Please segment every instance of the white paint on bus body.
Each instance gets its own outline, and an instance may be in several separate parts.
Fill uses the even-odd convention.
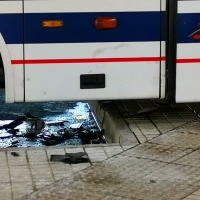
[[[44,101],[77,100],[111,99],[144,98],[159,98],[160,82],[160,62],[132,62],[96,63],[91,63],[49,64],[27,64],[25,67],[25,101]],[[76,59],[85,58],[104,58],[151,57],[160,57],[160,42],[118,42],[114,43],[104,42],[99,43],[92,43],[44,44],[25,44],[25,59],[68,59],[72,58]],[[40,1],[27,1],[24,2],[25,13],[60,13],[65,12],[69,13],[90,12],[129,12],[152,11],[160,11],[160,0],[133,0],[103,0],[99,1],[95,0],[90,0]],[[102,73],[106,75],[106,87],[103,89],[80,89],[80,74],[100,74]]]
[[[7,14],[12,13],[22,13],[23,11],[22,1],[0,1],[0,14],[4,14],[9,13]]]
[[[84,100],[121,99],[141,98],[143,99],[147,97],[158,98],[159,92],[159,75],[158,73],[159,63],[139,63],[135,64],[131,63],[109,63],[111,64],[101,63],[92,64],[86,63],[88,64],[61,64],[57,65],[53,64],[49,65],[26,65],[26,88],[28,88],[28,91],[26,91],[26,101],[49,101],[53,100],[56,101],[73,100],[80,99]],[[80,90],[80,74],[97,74],[100,73],[106,73],[106,88],[102,89],[96,89]],[[145,78],[145,82],[140,80]]]
[[[113,63],[57,64],[27,64],[23,70],[23,64],[12,65],[13,71],[13,84],[15,96],[15,101],[19,102],[24,100],[24,86],[25,88],[25,101],[79,100],[94,99],[112,99],[135,98],[159,98],[160,82],[160,62],[127,62],[123,63]],[[25,60],[32,59],[58,59],[81,58],[110,58],[143,57],[160,57],[160,42],[134,42],[106,43],[73,43],[67,44],[63,43],[59,44],[25,44],[24,55],[23,54],[23,44],[11,44],[7,45],[11,60],[23,60],[25,54]],[[160,11],[160,0],[133,0],[103,0],[99,1],[95,0],[38,0],[36,1],[24,0],[24,9],[25,13],[44,13],[89,12],[129,12],[152,11]],[[80,74],[91,74],[94,73],[106,73],[106,89],[98,89],[80,90]],[[22,13],[22,1],[0,1],[0,13]],[[164,65],[162,65],[162,77],[164,77]],[[25,77],[25,87],[24,84],[24,75]],[[165,94],[162,91],[162,96]],[[23,73],[25,69],[25,76]]]
[[[21,59],[23,59],[23,44],[20,44],[16,46],[8,45],[6,44],[4,40],[3,35],[2,36],[0,32],[1,37],[0,48],[0,53],[2,54],[4,65],[5,77],[6,83],[5,87],[6,91],[6,103],[21,102],[25,101],[24,100],[24,88],[23,84],[24,78],[23,69],[23,65],[18,65],[18,68],[15,68],[15,66],[11,65],[11,60],[16,58]],[[0,1],[0,14],[5,14],[22,13],[23,11],[22,1]],[[13,34],[15,34],[14,31]]]
[[[74,63],[66,64],[38,64],[26,65],[26,77],[25,81],[26,87],[26,101],[34,100],[34,101],[61,100],[67,99],[72,100],[77,100],[81,98],[82,100],[95,99],[106,99],[141,98],[145,98],[149,97],[154,98],[159,98],[159,80],[160,82],[159,72],[160,62],[135,62],[124,62],[119,63],[115,62],[116,63],[96,63],[78,64]],[[95,58],[125,58],[134,56],[135,57],[158,57],[160,50],[160,42],[152,42],[148,43],[101,43],[79,44],[41,44],[32,45],[30,44],[26,45],[26,60],[52,59]],[[80,90],[80,74],[100,74],[105,72],[106,78],[106,89],[98,89]],[[45,96],[43,93],[45,90]]]
[[[28,0],[25,0],[24,4],[25,8],[25,13],[60,13],[83,12],[130,12],[151,11],[160,11],[160,1],[158,0],[141,0],[143,1],[135,0],[100,0],[102,1],[96,0],[36,0],[32,1]]]
[[[177,103],[190,102],[200,102],[200,91],[198,88],[200,84],[200,64],[198,63],[193,62],[189,63],[177,63],[176,68],[176,101]],[[177,44],[177,60],[182,59],[196,59],[194,58],[200,59],[200,53],[199,49],[200,45],[199,43],[183,43],[181,44]],[[195,0],[191,1],[187,0],[188,1],[178,1],[178,12],[179,14],[188,13],[199,13],[200,11],[200,0]],[[200,23],[200,18],[199,21]],[[197,28],[198,30],[198,25]]]
[[[158,55],[160,42],[105,42],[100,43],[62,43],[58,44],[54,43],[48,44],[26,44],[26,49],[25,53],[26,59],[64,59],[68,59],[75,58],[73,59],[82,58],[111,58],[146,57],[156,57],[160,55]],[[12,46],[14,51],[12,53],[15,59],[21,59],[21,54],[16,52],[19,45],[8,45]]]
[[[189,0],[185,1],[178,1],[178,13],[198,13],[200,12],[199,7],[200,9],[200,0]]]

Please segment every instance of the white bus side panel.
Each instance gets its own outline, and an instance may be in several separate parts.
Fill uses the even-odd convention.
[[[196,32],[200,27],[199,25],[200,21],[200,0],[194,1],[178,1],[178,33],[177,56],[176,79],[176,102],[180,103],[183,102],[200,102],[200,90],[198,89],[200,84],[200,50],[199,52],[200,46],[200,32]]]
[[[165,37],[166,29],[166,0],[161,0],[161,9],[162,13],[161,17],[162,15],[161,22],[162,26],[161,30],[161,34],[163,37],[163,39],[161,41],[161,57],[166,57],[166,40],[165,42],[166,35]],[[160,82],[160,97],[161,99],[165,98],[166,94],[166,61],[164,60],[162,61],[161,61],[160,78],[161,79]]]
[[[23,102],[24,100],[24,66],[23,64],[19,64],[17,65],[12,65],[13,73],[14,92],[15,94],[15,102]],[[23,45],[19,44],[8,44],[7,46],[9,50],[10,56],[12,60],[12,61],[19,60],[23,60]]]
[[[25,101],[32,101],[88,100],[97,99],[159,98],[160,82],[160,22],[159,18],[160,6],[160,1],[156,0],[134,0],[118,1],[110,0],[98,1],[82,0],[72,1],[68,0],[56,1],[33,1],[25,0],[25,81]],[[106,79],[105,84],[105,88],[97,89],[80,89],[80,74],[105,74]],[[118,26],[115,30],[103,30],[99,32],[95,29],[94,22],[97,16],[112,16],[120,20]],[[60,36],[56,30],[48,29],[42,28],[42,20],[61,20],[64,16],[64,25],[68,26],[71,22],[71,27],[60,29]],[[149,23],[149,16],[157,22],[152,22],[152,26],[156,26],[156,30],[150,37],[151,32],[150,28],[142,28],[139,26],[144,26],[143,21],[148,25]],[[135,25],[132,29],[128,29],[131,24],[123,26],[126,20],[132,20]],[[133,16],[141,16],[141,24],[137,24],[140,19],[135,18],[129,19]],[[35,32],[29,30],[29,25],[36,28]],[[36,12],[36,20],[41,17],[36,23],[32,14]],[[79,18],[81,13],[80,23],[71,20]],[[85,32],[83,24],[88,28],[88,32]],[[97,59],[107,59],[107,61],[102,62]],[[102,37],[97,36],[102,33]],[[156,34],[158,39],[154,39]],[[127,39],[127,37],[132,37],[132,39]],[[74,17],[70,18],[71,13]],[[149,40],[144,37],[151,38]],[[82,28],[78,29],[79,25]],[[141,32],[137,33],[138,29]],[[126,15],[130,17],[125,18]],[[87,61],[81,60],[86,59]]]
[[[10,78],[6,80],[6,85],[11,83],[14,90],[10,91],[7,90],[7,85],[6,88],[6,93],[11,92],[13,93],[14,99],[13,101],[18,102],[23,102],[24,100],[24,83],[23,64],[13,65],[13,61],[18,60],[23,60],[23,5],[21,0],[15,1],[4,1],[0,0],[0,32],[6,44],[6,48],[8,49],[8,56],[6,56],[6,60],[9,56],[9,63],[12,65],[12,76],[8,77]],[[6,67],[10,68],[8,66],[4,64],[5,69]],[[6,99],[6,102],[11,103],[7,101]],[[3,60],[5,59],[3,56]],[[3,70],[7,71],[7,69]]]

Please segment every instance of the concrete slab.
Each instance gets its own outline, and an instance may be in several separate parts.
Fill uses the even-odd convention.
[[[126,154],[134,156],[138,158],[142,158],[160,161],[170,163],[179,159],[185,156],[188,157],[186,156],[194,150],[190,149],[184,149],[177,147],[165,145],[155,144],[149,143],[145,143],[141,145],[140,145],[137,147],[132,149],[124,154]]]
[[[193,122],[156,138],[151,141],[129,149],[120,153],[121,150],[119,146],[112,149],[109,147],[85,148],[86,152],[94,153],[98,158],[98,153],[101,154],[104,152],[118,152],[118,154],[107,159],[100,163],[94,163],[89,167],[42,189],[34,192],[21,198],[20,200],[51,199],[120,199],[153,200],[157,199],[162,200],[182,200],[180,199],[190,200],[195,198],[199,199],[198,191],[200,188],[200,169],[198,161],[199,155],[199,150],[193,150],[199,146],[197,139],[192,137],[199,135],[197,134],[189,134],[188,131],[193,130],[197,126],[199,122]],[[184,138],[181,140],[181,135]]]
[[[95,114],[101,126],[105,129],[107,141],[110,142],[120,143],[122,145],[127,145],[132,144],[137,145],[137,141],[139,143],[143,143],[153,139],[157,137],[162,134],[164,134],[193,120],[198,119],[198,113],[200,113],[200,104],[175,104],[173,105],[161,104],[158,110],[156,111],[133,116],[129,118],[126,117],[135,114],[140,110],[143,109],[156,107],[156,102],[149,100],[122,100],[118,101],[90,101],[89,103],[92,110]]]
[[[89,104],[93,112],[97,117],[97,119],[102,128],[105,129],[105,136],[109,144],[110,143],[117,143],[121,145],[136,145],[138,144],[138,140],[136,138],[134,134],[127,125],[127,124],[123,117],[120,113],[117,106],[116,106],[114,102],[110,101],[89,101]]]
[[[200,123],[198,122],[194,122],[192,127],[191,124],[189,124],[187,125],[172,131],[157,138],[150,141],[152,143],[166,145],[183,148],[190,148],[195,150],[196,149],[200,148],[200,134],[194,134],[190,132],[198,124]]]
[[[195,191],[198,187],[194,185],[190,185],[185,182],[183,184],[182,180],[177,179],[169,180],[158,180],[153,177],[146,177],[147,175],[146,173],[137,177],[138,171],[128,171],[124,169],[119,171],[120,168],[113,165],[108,160],[106,163],[93,166],[83,171],[78,173],[74,176],[72,176],[67,179],[65,179],[43,189],[44,190],[37,191],[20,199],[26,200],[33,199],[31,200],[42,199],[89,199],[89,197],[92,199],[103,199],[107,196],[110,196],[110,199],[115,199],[115,197],[120,197],[126,199],[142,199],[153,200],[157,199],[162,200],[175,200],[180,199],[185,197],[185,195]],[[155,171],[159,168],[154,167],[159,163],[154,161],[147,161],[152,163],[152,170]],[[130,162],[124,162],[125,165],[130,165]],[[139,159],[138,162],[142,162]],[[135,164],[132,162],[132,166]],[[148,174],[151,174],[150,170]],[[98,194],[100,196],[95,196]],[[113,160],[114,158],[110,159]]]
[[[105,145],[89,145],[72,147],[66,146],[60,147],[34,148],[28,148],[6,149],[1,149],[0,154],[0,168],[1,166],[0,175],[0,199],[10,200],[14,200],[53,183],[76,173],[89,167],[97,162],[101,162],[115,155],[125,151],[122,147],[117,144],[107,144]],[[88,152],[88,155],[91,162],[87,163],[73,164],[67,164],[59,162],[50,162],[50,155],[65,155],[65,153],[75,153],[77,152]],[[11,155],[11,152],[17,152],[20,156],[15,156]],[[108,197],[104,195],[106,199]]]

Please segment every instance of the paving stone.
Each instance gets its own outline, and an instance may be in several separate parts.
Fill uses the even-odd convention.
[[[17,199],[27,194],[28,193],[34,192],[33,191],[33,189],[32,182],[29,182],[25,181],[27,182],[22,182],[12,183],[12,189],[13,199]]]
[[[182,158],[178,159],[180,160],[175,161],[175,163],[186,165],[200,167],[200,150],[196,150],[198,151],[195,151],[187,155]]]
[[[158,161],[154,161],[146,159],[139,159],[137,158],[133,155],[129,154],[126,152],[123,153],[105,161],[103,162],[108,163],[113,167],[117,169],[123,174],[123,177],[125,177],[128,179],[132,177],[133,178],[134,176],[134,179],[140,179],[154,171],[155,171],[168,164],[163,162]],[[120,159],[120,163],[119,161]]]
[[[151,143],[155,143],[160,144],[172,146],[183,148],[187,148],[196,149],[200,147],[200,142],[199,144],[200,138],[200,134],[189,134],[188,131],[181,131],[181,129],[177,129],[179,130],[174,130],[168,133],[157,138],[151,140]]]
[[[158,123],[156,124],[158,129],[159,129],[162,134],[164,134],[174,129],[174,127],[170,124],[166,125],[163,123]]]
[[[12,182],[31,182],[31,174],[29,169],[28,166],[10,166],[9,170],[10,170],[11,183]]]
[[[48,164],[48,160],[45,150],[28,150],[27,152],[30,165],[43,165]]]
[[[189,134],[196,134],[196,135],[200,134],[200,124],[198,123],[194,123],[196,124],[192,127],[189,127],[187,130]]]
[[[71,164],[72,168],[75,173],[87,168],[91,166],[91,164],[89,163],[83,163],[79,164]]]
[[[119,143],[121,145],[126,145],[133,144],[137,145],[138,143],[138,142],[134,134],[134,133],[131,132],[129,128],[128,129],[126,125],[124,125],[126,128],[126,130],[123,129],[125,128],[117,129],[119,132],[120,133],[118,138],[117,143]]]
[[[157,182],[158,181],[167,181],[173,183],[185,184],[185,183],[189,185],[196,186],[198,189],[200,186],[200,168],[196,167],[179,165],[174,164],[171,164],[163,166],[161,168],[156,171],[152,172],[152,173],[147,175],[145,178],[150,179],[152,179]]]
[[[194,111],[196,115],[198,114],[199,116],[200,111],[200,107],[199,103],[188,103],[190,104],[186,104],[192,111],[193,109],[193,113]]]
[[[134,147],[134,144],[133,146],[131,145],[122,145],[122,147],[124,151],[130,149]]]
[[[35,165],[31,166],[31,172],[34,182],[40,182],[38,181],[45,182],[53,182],[54,180],[53,175],[51,169],[49,165]]]
[[[122,196],[118,196],[108,195],[101,200],[114,200],[112,199],[119,200],[133,200],[133,198],[129,198]],[[135,197],[134,200],[137,200]]]
[[[141,158],[146,158],[150,159],[155,160],[166,162],[172,162],[192,152],[192,149],[182,149],[178,147],[173,147],[165,145],[160,145],[148,143],[145,143],[134,148],[127,152],[122,153],[126,155],[126,154],[134,156]]]
[[[84,152],[83,148],[76,147],[78,148],[65,148],[66,153],[71,153]]]
[[[103,148],[101,147],[98,147],[94,148],[85,148],[86,153],[87,153],[89,158],[91,162],[100,162],[108,158],[107,157],[107,156]]]
[[[53,173],[53,175],[55,179],[55,180],[59,180],[63,178],[67,177],[72,174],[73,174],[73,172],[71,166],[69,164],[61,163],[53,163],[55,164],[51,164],[51,168]]]
[[[20,155],[16,157],[11,155],[11,152],[8,151],[7,154],[8,158],[8,162],[10,166],[13,165],[18,165],[16,166],[24,165],[28,165],[26,157],[26,152],[24,151],[13,151],[19,154]]]
[[[69,176],[69,174],[63,173],[54,173],[55,182],[56,181],[57,181],[61,179],[65,178]],[[71,172],[70,176],[72,174]]]
[[[190,195],[183,199],[184,200],[200,200],[200,190],[198,190],[196,191]]]
[[[1,181],[0,186],[0,199],[3,200],[11,200],[12,198],[11,186],[10,182],[8,183],[2,183]]]
[[[76,187],[74,188],[67,188],[67,191],[64,187],[63,189],[58,191],[55,194],[53,190],[51,193],[48,193],[48,192],[43,195],[42,195],[39,193],[38,193],[34,196],[32,195],[31,199],[34,200],[38,199],[43,200],[49,199],[50,200],[61,200],[59,199],[68,200],[75,200],[79,199],[90,200],[110,200],[114,198],[109,198],[109,196],[110,196],[114,197],[111,195],[105,194],[101,192],[97,193],[95,191],[91,190],[83,190],[80,188]],[[126,200],[130,200],[130,198],[122,197],[116,197],[115,195],[114,199],[119,200],[123,199]],[[23,199],[27,198],[27,200],[31,198],[25,196]],[[131,200],[133,200],[132,197]],[[136,200],[138,199],[133,199]]]
[[[49,185],[53,183],[52,182],[48,182],[44,181],[46,182],[42,181],[38,181],[34,183],[36,184],[35,185],[37,190]]]
[[[144,143],[148,140],[142,136],[141,137],[137,135],[136,136],[140,143]]]
[[[187,105],[185,104],[174,104],[173,107],[182,117],[184,120],[188,122],[193,120],[197,119],[197,117],[193,111],[189,109]]]
[[[99,147],[89,148],[90,147],[86,148],[85,147],[85,151],[91,153],[95,152],[96,153],[100,153],[104,152],[105,153],[103,149],[103,147]]]
[[[70,165],[68,164],[63,163],[59,162],[56,162],[52,164],[51,167],[52,171],[56,173],[59,172],[71,173],[71,169],[72,170]]]
[[[28,193],[29,192],[14,192],[13,195],[13,200],[16,200],[22,197]]]
[[[169,131],[174,129],[174,127],[167,119],[165,115],[163,115],[162,111],[158,111],[156,112],[148,113],[148,116],[155,125],[159,131],[160,132],[163,134]]]
[[[4,182],[6,183],[10,182],[9,171],[8,167],[2,166],[4,167],[0,167],[0,184]]]
[[[24,197],[20,199],[22,200],[51,199],[68,199],[69,195],[71,199],[102,199],[111,196],[115,199],[115,197],[124,197],[124,199],[138,199],[153,200],[157,199],[162,200],[175,200],[183,198],[187,194],[195,191],[197,187],[185,184],[167,181],[160,181],[153,183],[148,179],[138,179],[131,175],[132,178],[127,180],[127,178],[123,176],[126,173],[121,173],[114,167],[108,164],[104,165],[100,164],[90,168],[64,180],[64,179],[52,185],[51,185]]]
[[[11,193],[0,192],[0,196],[1,200],[13,200],[12,195]]]
[[[126,120],[128,124],[128,126],[135,135],[140,142],[141,143],[148,141],[147,140],[147,139],[144,133],[142,132],[141,131],[138,127],[136,123],[135,124],[134,120],[126,119]]]
[[[7,163],[6,152],[0,152],[0,167],[5,166],[7,166]]]
[[[137,125],[143,134],[147,139],[147,140],[149,139],[148,136],[148,131],[153,131],[155,135],[160,135],[160,133],[151,122],[152,121],[148,120],[148,118],[145,120],[134,120]]]
[[[103,147],[105,152],[106,152],[107,157],[111,157],[124,151],[123,150],[121,147],[122,146],[115,146],[117,147],[113,146],[111,147]]]

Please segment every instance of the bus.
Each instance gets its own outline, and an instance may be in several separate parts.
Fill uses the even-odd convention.
[[[0,83],[5,82],[6,103],[23,102],[41,102],[54,101],[89,100],[136,99],[164,99],[170,102],[180,103],[185,102],[200,102],[200,90],[198,90],[200,79],[200,0],[79,0],[0,0]]]

